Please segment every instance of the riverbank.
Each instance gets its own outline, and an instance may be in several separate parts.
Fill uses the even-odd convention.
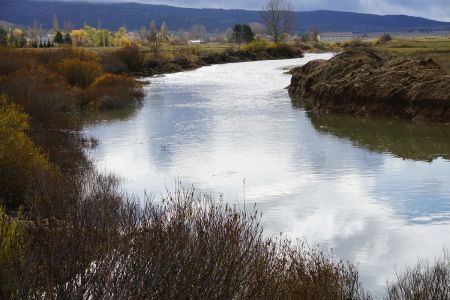
[[[232,48],[229,48],[219,52],[205,53],[198,52],[188,55],[180,55],[172,58],[168,58],[163,56],[150,56],[142,58],[139,63],[133,65],[129,69],[134,76],[141,77],[149,77],[153,76],[192,70],[205,66],[219,64],[243,62],[269,60],[300,58],[304,56],[303,52],[298,46],[285,44],[274,45],[263,42],[253,42],[236,50]],[[128,55],[142,55],[138,51],[131,49],[127,49],[123,51],[129,51]],[[130,59],[133,61],[139,61],[136,59]]]
[[[314,61],[291,71],[292,77],[289,92],[293,99],[302,103],[310,110],[328,113],[342,113],[363,116],[378,116],[436,122],[450,122],[450,78],[444,69],[432,59],[412,56],[393,56],[383,57],[371,48],[365,47],[355,47],[347,50],[328,61]]]

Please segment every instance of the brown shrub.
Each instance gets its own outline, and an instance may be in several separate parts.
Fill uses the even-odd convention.
[[[0,75],[7,75],[20,69],[27,67],[31,67],[35,65],[35,60],[33,56],[28,56],[26,52],[22,51],[14,50],[12,49],[0,48]]]
[[[122,61],[127,67],[128,71],[138,71],[142,69],[145,57],[143,52],[141,51],[139,47],[135,45],[131,45],[131,46],[124,47],[123,49],[117,51],[116,54]]]
[[[135,104],[141,100],[144,94],[142,87],[134,78],[123,75],[118,75],[106,73],[97,78],[91,87],[81,92],[79,100],[80,104],[89,108],[98,109],[109,109],[118,108]]]
[[[127,66],[117,54],[117,52],[105,52],[107,53],[102,53],[100,57],[100,63],[102,68],[104,72],[118,74],[127,72]]]
[[[66,80],[71,86],[75,86],[85,88],[91,85],[102,72],[100,65],[96,62],[92,61],[83,61],[79,59],[69,58],[71,59],[64,59],[59,63],[57,68],[60,74],[64,76]]]
[[[397,279],[392,282],[388,282],[387,293],[387,299],[392,300],[417,300],[440,299],[450,299],[450,257],[448,253],[445,253],[443,258],[436,260],[434,264],[430,265],[430,263],[426,261],[420,261],[415,267],[409,268],[403,274],[397,275]]]

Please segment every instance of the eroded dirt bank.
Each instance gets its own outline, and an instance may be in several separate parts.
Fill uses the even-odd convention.
[[[294,101],[302,102],[307,108],[315,111],[335,113],[344,113],[356,115],[372,115],[438,122],[450,122],[450,77],[434,60],[412,57],[382,58],[369,49],[352,49],[336,56],[329,61],[319,60],[313,61],[301,67],[291,70],[292,78],[289,92]]]

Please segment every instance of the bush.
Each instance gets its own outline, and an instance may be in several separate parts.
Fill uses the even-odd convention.
[[[133,45],[125,47],[122,49],[117,51],[116,55],[118,56],[127,67],[128,71],[138,71],[142,69],[144,61],[144,55],[143,53],[137,45]]]
[[[106,52],[108,53],[103,53],[101,54],[100,63],[102,68],[104,72],[117,74],[124,73],[127,71],[127,66],[117,54],[118,53],[112,52]]]
[[[1,172],[0,181],[0,205],[5,205],[9,209],[16,209],[24,203],[27,189],[31,186],[35,178],[57,173],[57,169],[51,164],[41,150],[35,146],[25,132],[29,129],[28,120],[28,116],[21,111],[17,105],[7,103],[5,97],[0,97],[0,139],[2,142],[0,144],[0,168]]]
[[[398,300],[450,299],[450,257],[448,253],[446,253],[443,258],[436,260],[434,264],[432,265],[425,261],[419,262],[415,267],[407,269],[405,273],[398,275],[396,281],[388,283],[388,294],[387,299]]]
[[[26,226],[24,222],[20,220],[20,215],[16,218],[12,218],[7,215],[3,207],[0,206],[0,299],[7,299],[13,294],[17,292],[20,288],[20,284],[26,275],[19,272],[17,266],[21,264],[26,255],[29,245],[26,233]]]
[[[346,42],[341,45],[345,48],[354,48],[367,47],[371,46],[371,44],[367,42],[364,42],[363,39],[358,38],[354,38],[356,39],[352,39],[350,42]]]
[[[243,46],[242,50],[250,52],[255,53],[261,52],[267,50],[271,45],[271,44],[264,40],[255,40]]]
[[[94,109],[110,109],[123,107],[131,105],[141,100],[144,95],[141,84],[140,86],[132,77],[122,75],[118,75],[106,73],[97,78],[90,88],[81,93],[79,102],[83,106]]]
[[[209,198],[196,197],[194,190],[181,190],[169,195],[159,204],[150,202],[143,209],[136,205],[121,206],[124,213],[119,214],[109,207],[109,214],[102,214],[108,219],[109,228],[115,228],[123,234],[115,237],[110,235],[110,246],[84,263],[85,267],[72,274],[79,274],[58,287],[60,295],[64,295],[68,298],[99,298],[126,299],[130,298],[195,299],[295,299],[309,298],[314,299],[363,299],[369,296],[360,287],[356,270],[352,266],[331,260],[320,252],[294,247],[288,242],[265,239],[257,212],[251,213],[243,212],[227,205],[218,204]],[[90,242],[106,241],[102,234],[108,226],[98,230],[81,231],[84,232],[99,232],[99,236]],[[83,241],[85,237],[78,237],[78,241]],[[101,205],[95,210],[102,211]],[[89,244],[82,242],[83,247]],[[59,253],[53,251],[46,253]]]
[[[70,59],[63,59],[58,65],[58,70],[65,78],[70,85],[85,88],[91,85],[95,80],[102,72],[100,65],[96,62],[90,61],[83,61],[79,59],[68,58]]]
[[[291,58],[302,57],[303,53],[302,52],[298,47],[289,45],[287,44],[278,44],[269,48],[267,52],[271,55],[278,58],[282,57],[285,58]]]
[[[378,45],[386,43],[392,40],[392,39],[391,35],[387,34],[384,35],[378,39],[375,43],[375,45]]]

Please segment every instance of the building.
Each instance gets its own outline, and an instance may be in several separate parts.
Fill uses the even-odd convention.
[[[351,32],[325,32],[318,34],[318,38],[317,36],[318,41],[325,42],[345,42],[353,40],[355,37],[353,33]]]

